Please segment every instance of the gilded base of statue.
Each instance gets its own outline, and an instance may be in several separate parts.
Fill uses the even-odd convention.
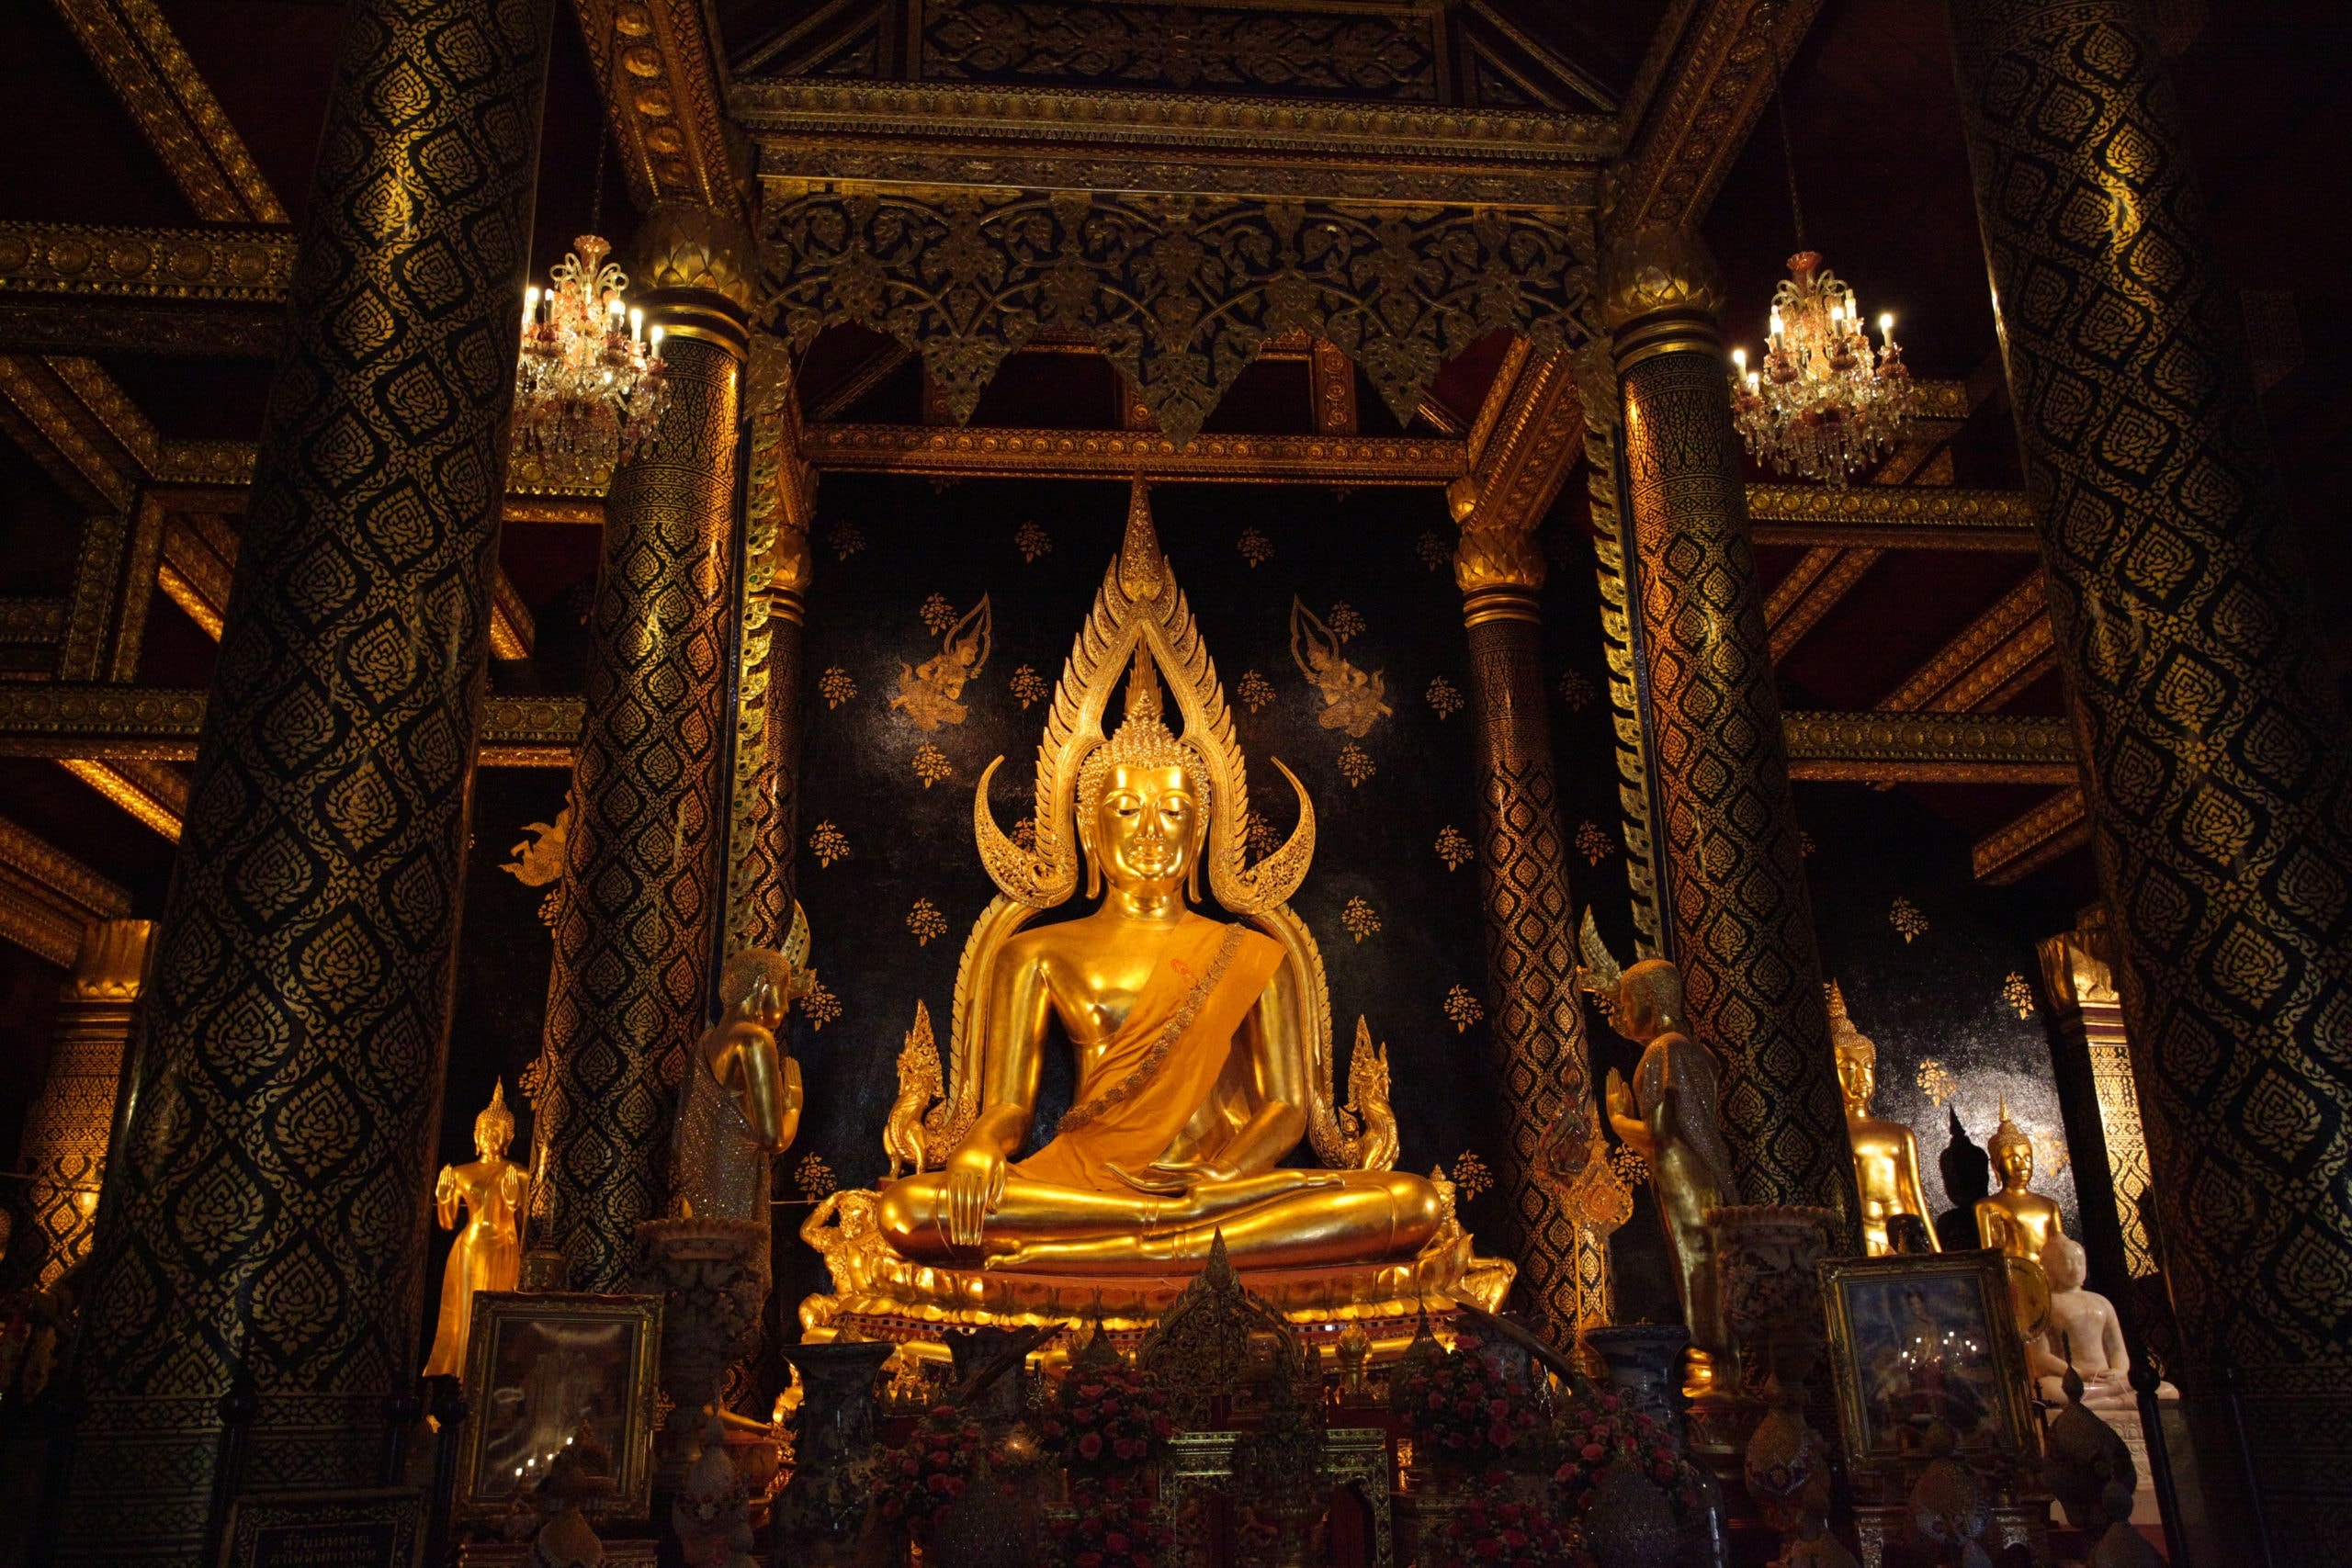
[[[844,1337],[870,1341],[930,1342],[955,1329],[986,1325],[1012,1327],[1096,1321],[1114,1345],[1138,1338],[1200,1275],[1199,1265],[1177,1265],[1165,1274],[1074,1275],[931,1269],[889,1257],[873,1270],[872,1292],[803,1304],[804,1342],[820,1343]],[[1512,1264],[1472,1256],[1469,1238],[1458,1235],[1436,1245],[1410,1263],[1372,1267],[1239,1271],[1244,1286],[1301,1328],[1328,1325],[1334,1334],[1351,1324],[1361,1325],[1372,1342],[1374,1359],[1402,1352],[1422,1311],[1442,1322],[1459,1303],[1498,1312],[1515,1275]]]

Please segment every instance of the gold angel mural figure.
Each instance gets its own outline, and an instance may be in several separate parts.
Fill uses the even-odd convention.
[[[965,723],[969,709],[958,700],[964,686],[984,668],[991,649],[992,613],[989,597],[984,593],[978,604],[944,633],[941,651],[916,667],[902,663],[899,692],[890,700],[890,706],[904,712],[916,728],[926,732]]]
[[[1304,677],[1322,694],[1325,708],[1318,719],[1323,728],[1340,730],[1355,739],[1366,736],[1379,718],[1394,712],[1385,701],[1384,671],[1365,672],[1342,657],[1342,641],[1295,595],[1291,618],[1291,652]]]

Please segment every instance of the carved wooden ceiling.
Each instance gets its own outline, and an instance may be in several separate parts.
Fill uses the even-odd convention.
[[[750,191],[755,138],[718,122],[725,100],[767,141],[773,179],[797,135],[822,151],[833,87],[950,90],[997,108],[1035,94],[1136,105],[1202,104],[1199,161],[1292,172],[1382,158],[1383,125],[1440,146],[1570,214],[1591,207],[1611,162],[1620,203],[1702,220],[1735,300],[1726,330],[1752,342],[1793,238],[1779,128],[1766,113],[1774,62],[1786,61],[1789,137],[1810,242],[1878,308],[1894,310],[1915,373],[1936,385],[1921,438],[1846,497],[1759,488],[1753,506],[1784,694],[1801,779],[1863,779],[1906,791],[1974,837],[1988,877],[2034,876],[2057,897],[2089,894],[2030,547],[1959,130],[1941,0],[578,0],[562,7],[548,107],[534,254],[542,273],[592,221],[626,247],[639,206],[657,190]],[[0,8],[0,49],[13,63],[9,149],[0,174],[0,814],[154,911],[171,864],[173,804],[200,705],[98,711],[74,694],[112,682],[115,703],[205,683],[264,396],[292,222],[299,222],[343,23],[339,0],[28,0]],[[1401,410],[1345,355],[1295,331],[1274,331],[1180,445],[1092,343],[1041,329],[973,396],[967,423],[906,345],[855,325],[827,325],[798,364],[810,456],[821,471],[1125,473],[1340,484],[1443,484],[1478,463],[1522,462],[1479,447],[1510,399],[1543,398],[1574,416],[1563,379],[1533,376],[1508,332],[1460,343]],[[2348,24],[2323,0],[2256,0],[2226,8],[2167,0],[2179,81],[2229,265],[2248,293],[2267,400],[2340,661],[2352,652],[2352,396],[2337,375],[2352,310],[2352,111],[2336,92]],[[577,608],[596,560],[594,504],[517,497],[502,548],[501,651],[518,652]],[[75,648],[69,627],[86,518],[136,519],[159,518],[141,636],[109,649]],[[499,755],[518,761],[560,749],[567,675],[548,658],[494,664]],[[1291,115],[1322,151],[1250,150],[1251,105]],[[1006,122],[925,155],[970,162],[980,141],[1041,157],[1038,133]],[[1554,526],[1582,525],[1582,481],[1555,472]],[[1949,757],[1899,739],[1897,716],[1933,719]],[[101,296],[85,285],[94,256],[146,278]],[[620,131],[599,164],[608,101]],[[153,287],[172,268],[198,285]]]

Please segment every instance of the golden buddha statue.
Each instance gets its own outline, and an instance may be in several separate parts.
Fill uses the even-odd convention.
[[[424,1375],[464,1375],[472,1299],[478,1292],[512,1292],[518,1286],[521,1265],[520,1220],[529,1185],[524,1168],[504,1156],[516,1131],[514,1115],[503,1104],[502,1079],[494,1087],[492,1101],[475,1120],[476,1160],[461,1166],[444,1166],[435,1183],[435,1201],[439,1224],[445,1229],[457,1229],[461,1208],[468,1221],[453,1241],[445,1267],[435,1336]]]
[[[1883,1256],[1893,1252],[1887,1222],[1896,1213],[1917,1216],[1933,1248],[1934,1235],[1922,1182],[1916,1137],[1906,1125],[1871,1115],[1871,1101],[1875,1090],[1876,1045],[1851,1022],[1840,987],[1833,980],[1826,987],[1830,1023],[1861,1207],[1863,1238],[1868,1255]]]
[[[1974,1206],[1980,1242],[2011,1256],[2040,1261],[2052,1237],[2064,1235],[2060,1211],[2054,1201],[2028,1190],[2035,1169],[2031,1138],[2012,1122],[2004,1098],[2000,1104],[2000,1125],[1988,1142],[1988,1151],[2001,1188]]]
[[[1740,1202],[1736,1182],[1719,1123],[1719,1089],[1713,1059],[1687,1032],[1683,984],[1677,965],[1653,958],[1636,963],[1618,976],[1612,1020],[1620,1034],[1645,1048],[1630,1085],[1611,1068],[1604,1093],[1611,1127],[1646,1163],[1690,1338],[1689,1393],[1703,1393],[1713,1385],[1714,1367],[1731,1347],[1722,1324],[1713,1235],[1705,1223],[1707,1211]],[[1599,942],[1589,912],[1586,922],[1588,964]]]
[[[733,954],[721,970],[720,994],[727,1011],[701,1039],[690,1057],[673,1126],[671,1179],[673,1206],[684,1218],[751,1222],[765,1235],[769,1221],[772,1157],[790,1146],[796,1136],[804,1099],[799,1068],[779,1040],[794,987],[796,966],[785,953],[752,947]],[[797,907],[788,949],[807,950],[807,921]]]
[[[1301,789],[1298,823],[1285,845],[1251,865],[1244,856],[1247,775],[1221,686],[1153,532],[1144,486],[1136,484],[1125,538],[1065,669],[1039,751],[1033,849],[1005,837],[988,803],[998,758],[978,780],[973,817],[980,857],[1002,893],[977,920],[962,960],[952,1018],[949,1071],[937,1077],[901,1054],[901,1084],[944,1083],[944,1096],[910,1135],[911,1107],[895,1107],[888,1151],[926,1166],[880,1188],[873,1210],[879,1247],[834,1275],[839,1313],[989,1320],[1092,1310],[1107,1299],[1139,1313],[1165,1303],[1200,1269],[1219,1234],[1235,1268],[1276,1299],[1329,1306],[1402,1302],[1458,1288],[1473,1300],[1507,1289],[1510,1271],[1483,1268],[1468,1287],[1469,1247],[1431,1181],[1388,1168],[1396,1153],[1381,1071],[1361,1037],[1351,1079],[1360,1104],[1335,1104],[1329,998],[1313,937],[1285,902],[1305,876],[1314,848],[1315,813]],[[1078,1058],[1073,1103],[1044,1146],[1024,1158],[1049,1032],[1057,1023]],[[1091,913],[1032,930],[1021,928],[1078,893],[1082,868]],[[1283,1163],[1306,1137],[1326,1168],[1292,1169]],[[1124,676],[1125,720],[1106,737],[1102,717]],[[1229,920],[1195,912],[1204,882]],[[1184,728],[1169,725],[1162,677]]]

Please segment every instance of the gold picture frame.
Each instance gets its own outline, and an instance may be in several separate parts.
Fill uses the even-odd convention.
[[[1843,1437],[1850,1464],[1857,1470],[1889,1466],[1923,1456],[1920,1437],[1931,1420],[1943,1419],[1960,1438],[1961,1451],[2022,1459],[2036,1451],[2023,1342],[2016,1327],[2007,1262],[1998,1251],[1977,1251],[1830,1259],[1819,1263]]]
[[[583,1502],[583,1511],[599,1517],[639,1518],[650,1512],[661,1313],[660,1297],[487,1292],[474,1295],[465,1380],[467,1406],[453,1513],[462,1520],[502,1517],[584,1422],[611,1455],[613,1489]]]

